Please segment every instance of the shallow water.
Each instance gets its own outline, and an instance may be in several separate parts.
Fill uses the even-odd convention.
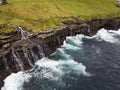
[[[36,62],[36,64],[32,70],[30,71],[14,73],[9,76],[4,80],[5,82],[4,86],[1,90],[120,90],[120,30],[116,31],[108,31],[104,29],[101,29],[97,34],[92,37],[82,35],[78,35],[70,37],[67,37],[62,47],[57,49],[55,53],[51,54],[51,56],[49,57],[45,57],[40,60]]]

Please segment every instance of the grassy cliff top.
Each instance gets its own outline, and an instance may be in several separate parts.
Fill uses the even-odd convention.
[[[46,30],[54,28],[56,28],[62,25],[61,21],[62,22],[64,20],[71,19],[72,16],[77,17],[78,17],[83,20],[95,18],[115,17],[119,17],[120,15],[120,8],[117,8],[116,5],[117,4],[116,0],[8,0],[8,4],[6,5],[0,5],[0,33],[4,32],[8,32],[13,30],[13,28],[9,28],[8,23],[16,25],[21,26],[33,32],[38,32],[42,30]]]

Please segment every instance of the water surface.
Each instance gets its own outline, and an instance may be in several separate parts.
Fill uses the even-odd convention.
[[[1,90],[120,90],[120,31],[111,31],[113,30],[108,31],[104,29],[101,29],[97,34],[92,37],[82,35],[82,34],[75,36],[67,37],[66,40],[62,46],[62,47],[57,49],[55,53],[51,54],[51,56],[49,57],[45,57],[40,60],[36,62],[36,64],[32,70],[30,71],[14,73],[9,76],[4,80],[5,82],[4,86]]]

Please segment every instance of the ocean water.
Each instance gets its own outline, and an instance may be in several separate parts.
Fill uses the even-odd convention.
[[[80,34],[75,36],[67,37],[60,49],[59,47],[50,57],[45,57],[40,60],[36,62],[34,68],[29,71],[14,73],[13,73],[4,80],[4,85],[1,90],[120,90],[120,30],[116,31],[110,30],[108,31],[104,29],[100,29],[97,34],[91,37]]]

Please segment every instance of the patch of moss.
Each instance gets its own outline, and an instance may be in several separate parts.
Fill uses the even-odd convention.
[[[11,32],[15,31],[15,29],[11,27],[10,27],[6,24],[0,24],[0,34],[8,33]]]
[[[39,32],[45,30],[56,28],[62,25],[62,23],[61,22],[69,19],[73,19],[70,17],[74,16],[75,17],[79,17],[79,19],[85,20],[89,20],[93,18],[101,18],[112,17],[112,18],[116,17],[120,17],[120,9],[116,7],[117,2],[115,1],[117,0],[9,0],[9,4],[0,6],[0,28],[1,26],[0,32],[10,32],[14,29],[12,29],[8,27],[7,26],[8,23],[23,27],[24,28],[34,33]],[[2,26],[3,24],[3,28]]]

